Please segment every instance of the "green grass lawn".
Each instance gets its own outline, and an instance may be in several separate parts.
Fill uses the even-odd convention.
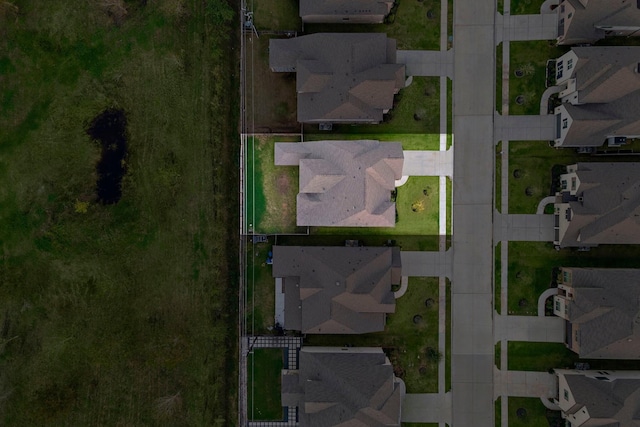
[[[1,257],[0,314],[4,326],[0,342],[0,425],[232,425],[237,418],[237,230],[238,182],[237,169],[237,54],[235,4],[217,0],[172,2],[126,2],[127,16],[101,2],[81,0],[38,1],[21,0],[18,14],[0,13],[0,224]],[[111,205],[102,205],[96,198],[96,165],[101,153],[85,132],[93,117],[110,107],[123,109],[127,118],[128,151],[120,201]]]
[[[300,31],[302,23],[299,14],[299,2],[296,0],[257,0],[257,1],[247,1],[248,8],[253,10],[253,21],[257,30],[286,31]]]
[[[331,133],[340,134],[401,134],[405,133],[414,134],[439,135],[440,105],[439,94],[440,90],[439,77],[414,77],[412,82],[408,87],[404,88],[395,96],[394,107],[385,115],[383,123],[367,125],[342,125],[334,124],[332,131],[320,131],[317,124],[304,125],[305,136],[313,133],[326,135]]]
[[[502,149],[502,142],[498,142],[495,149],[495,176],[494,180],[495,184],[495,191],[494,195],[495,207],[498,212],[502,212]]]
[[[445,392],[449,392],[451,389],[451,345],[452,331],[451,327],[452,317],[452,312],[451,305],[452,307],[451,290],[451,284],[449,279],[446,279],[446,333],[445,352],[446,350],[445,359]]]
[[[501,341],[499,341],[495,344],[494,357],[494,362],[495,366],[499,369],[501,369]]]
[[[554,41],[524,41],[524,42],[510,42],[510,65],[509,92],[509,115],[536,115],[540,113],[540,101],[545,88],[547,60],[557,58],[566,52],[569,48],[556,46]],[[517,105],[516,100],[519,95],[525,99],[522,105]],[[519,78],[515,74],[518,69],[525,74]]]
[[[362,24],[304,24],[305,33],[334,32],[377,32],[386,33],[388,37],[397,39],[397,49],[408,49],[439,50],[440,42],[440,1],[434,0],[417,1],[413,0],[396,0],[396,9],[387,19],[388,23],[370,25]],[[434,18],[427,17],[429,10]]]
[[[360,335],[307,335],[305,339],[305,345],[337,346],[352,345],[356,347],[361,346],[379,346],[384,348],[394,366],[397,376],[402,377],[406,384],[408,393],[432,393],[438,391],[438,364],[426,356],[427,348],[438,348],[438,278],[415,278],[411,277],[407,293],[396,301],[396,313],[388,315],[386,328],[384,332]],[[427,307],[425,301],[430,298],[434,304]],[[420,321],[414,321],[414,316],[421,316]]]
[[[247,324],[251,335],[270,334],[269,328],[274,326],[275,294],[275,282],[272,276],[272,266],[265,263],[268,253],[272,247],[271,243],[247,244],[247,270],[245,274],[247,282],[247,299],[248,303],[246,308]]]
[[[494,405],[495,427],[502,427],[502,421],[501,423],[502,417],[501,400],[501,396],[500,396],[495,400]]]
[[[498,314],[502,314],[501,311],[501,279],[502,275],[501,266],[501,243],[503,242],[498,242],[494,250],[494,309]]]
[[[640,245],[605,245],[594,248],[586,252],[581,252],[571,249],[555,250],[552,243],[538,242],[509,242],[509,260],[508,281],[509,285],[508,300],[508,308],[509,314],[530,314],[535,315],[537,311],[537,301],[540,294],[550,286],[553,269],[563,266],[572,267],[617,268],[640,268]],[[526,304],[519,303],[524,299]]]
[[[446,129],[447,137],[447,147],[446,145],[447,151],[453,144],[453,103],[452,99],[453,93],[453,83],[451,78],[447,78],[447,131]]]
[[[503,52],[503,44],[501,41],[496,48],[496,98],[495,96],[496,111],[502,115],[502,74]]]
[[[547,418],[547,410],[539,398],[508,397],[508,415],[509,427],[543,427],[549,425]]]
[[[435,151],[439,150],[439,145],[440,135],[435,133],[429,134],[409,134],[405,133],[395,134],[389,134],[383,133],[379,134],[373,133],[369,134],[363,133],[350,133],[346,134],[326,133],[312,133],[304,135],[304,141],[310,141],[333,140],[373,140],[395,142],[400,142],[404,150],[428,150]]]
[[[283,368],[283,349],[277,348],[260,348],[252,350],[247,359],[247,364],[248,378],[247,382],[248,414],[250,420],[283,420],[283,408],[281,402],[281,371]]]
[[[275,137],[256,136],[247,140],[246,177],[247,226],[257,233],[287,233],[304,231],[296,225],[296,196],[298,192],[298,182],[299,168],[276,166],[274,162],[274,142],[289,142],[299,140],[297,136],[289,137],[283,136]]]
[[[511,0],[510,7],[510,15],[536,14],[540,14],[540,9],[545,0]]]
[[[357,237],[363,235],[373,235],[388,236],[388,238],[394,238],[401,235],[409,235],[438,236],[439,196],[439,177],[425,177],[411,176],[406,183],[397,189],[396,207],[398,220],[395,227],[313,227],[312,232],[320,234],[345,234]]]

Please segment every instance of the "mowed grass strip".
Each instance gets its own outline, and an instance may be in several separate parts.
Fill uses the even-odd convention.
[[[237,80],[233,73],[237,60],[230,48],[236,45],[234,5],[221,1],[169,1],[126,3],[127,15],[100,3],[77,0],[48,2],[19,1],[19,14],[0,15],[0,97],[3,101],[0,117],[0,235],[2,258],[0,289],[0,397],[0,425],[233,425],[237,416],[236,295],[237,263],[237,167],[236,162]],[[88,122],[108,107],[122,108],[127,115],[128,153],[122,199],[115,205],[96,203],[96,165],[101,152],[85,133]]]
[[[260,348],[252,350],[247,359],[248,382],[247,385],[249,419],[254,420],[283,420],[283,408],[281,402],[281,372],[284,366],[283,364],[284,350],[280,348]]]
[[[437,353],[438,345],[438,278],[421,278],[411,277],[407,291],[401,298],[396,300],[396,312],[387,316],[387,324],[384,332],[356,335],[306,335],[304,345],[334,346],[365,346],[382,347],[392,362],[397,376],[402,377],[407,387],[407,393],[434,393],[438,391],[438,373],[439,355],[433,353],[428,349],[434,349]]]

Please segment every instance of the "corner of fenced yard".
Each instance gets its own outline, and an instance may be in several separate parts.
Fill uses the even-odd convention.
[[[302,24],[299,14],[299,0],[260,0],[249,3],[253,9],[253,23],[258,31],[300,31]]]

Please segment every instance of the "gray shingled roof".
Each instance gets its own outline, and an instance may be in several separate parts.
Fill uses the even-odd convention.
[[[292,399],[293,395],[289,394],[286,401],[291,404],[296,403],[299,409],[299,427],[359,426],[382,427],[400,426],[401,404],[401,389],[393,374],[393,368],[388,359],[380,348],[366,348],[303,347],[300,352],[298,377],[301,391],[296,402]]]
[[[394,0],[300,0],[299,14],[304,22],[323,23],[339,23],[343,22],[350,23],[381,23],[392,8]]]
[[[297,72],[297,109],[298,121],[304,123],[377,123],[382,121],[384,113],[393,107],[394,94],[404,87],[405,71],[404,65],[396,63],[396,45],[394,39],[389,39],[383,33],[317,33],[290,39],[271,39],[269,47],[269,62],[272,70],[278,72]]]
[[[387,313],[393,313],[395,309],[395,298],[390,286],[398,283],[400,265],[399,248],[383,247],[321,247],[273,246],[273,277],[283,278],[285,298],[284,329],[300,330],[304,333],[346,334],[376,332],[384,330]]]
[[[608,103],[601,103],[574,105],[564,102],[561,107],[556,107],[556,114],[560,114],[563,107],[573,121],[569,128],[566,136],[559,146],[570,147],[602,146],[608,137],[640,135],[640,116],[638,112],[640,108],[640,89]]]
[[[636,72],[640,60],[640,47],[634,46],[609,46],[605,47],[574,47],[572,50],[579,59],[572,69],[571,77],[575,78],[576,88],[578,92],[578,103],[605,103],[613,101],[640,89],[640,73]]]
[[[299,165],[299,193],[297,197],[297,226],[345,226],[368,227],[395,227],[395,204],[390,201],[391,192],[395,187],[395,180],[402,178],[403,152],[401,143],[364,140],[356,141],[322,141],[299,143],[275,143],[275,165],[286,166]]]
[[[592,43],[607,36],[604,27],[640,26],[640,11],[635,1],[625,0],[565,0],[558,8],[558,43],[566,45],[586,43]]]
[[[560,247],[591,246],[602,244],[640,244],[640,163],[628,163],[624,162],[616,163],[592,162],[592,163],[577,163],[577,174],[579,181],[575,197],[568,197],[572,215],[567,230],[560,240]]]
[[[565,379],[576,402],[575,412],[583,407],[587,409],[591,422],[601,421],[595,425],[602,426],[637,427],[640,423],[640,379],[616,379],[612,381],[604,381],[580,374],[564,374]],[[589,374],[598,375],[594,372]]]
[[[640,315],[640,269],[607,269],[571,268],[572,275],[573,299],[569,305],[568,319],[573,325],[573,330],[578,330],[579,354],[583,358],[632,359],[640,358],[640,327],[635,324]]]

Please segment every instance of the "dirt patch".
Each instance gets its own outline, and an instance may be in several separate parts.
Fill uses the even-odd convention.
[[[286,172],[282,172],[277,175],[276,180],[276,188],[279,194],[283,196],[289,194],[291,186],[291,181],[290,176]]]

